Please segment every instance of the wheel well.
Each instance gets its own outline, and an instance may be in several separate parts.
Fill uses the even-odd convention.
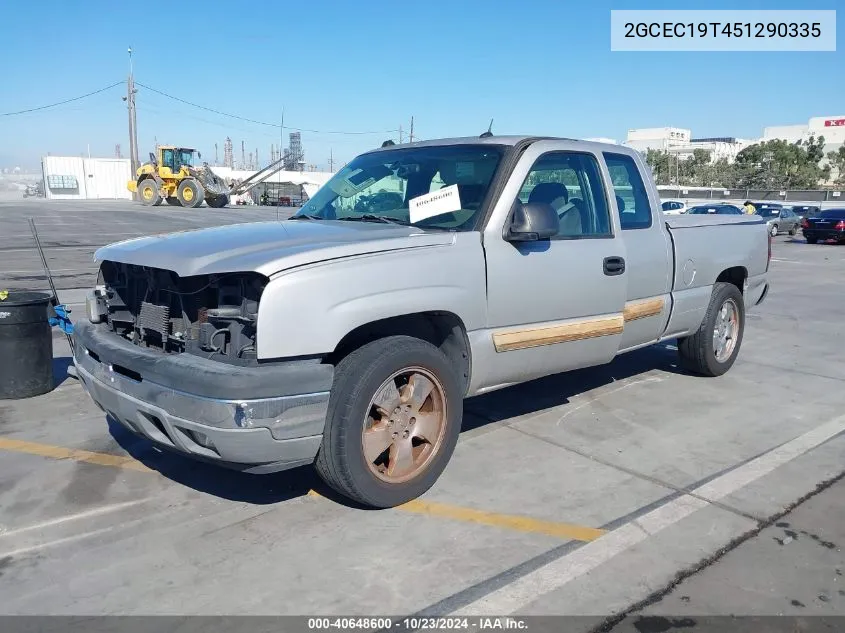
[[[730,283],[736,286],[742,294],[744,288],[744,283],[748,275],[746,270],[743,266],[738,266],[723,270],[716,279],[716,282],[723,282]]]
[[[324,358],[324,362],[335,365],[351,352],[372,341],[392,335],[405,335],[424,340],[438,347],[458,370],[458,378],[462,389],[465,394],[469,384],[471,363],[469,346],[465,326],[458,316],[449,312],[432,311],[404,315],[378,320],[361,326],[351,331],[339,342],[334,351]]]

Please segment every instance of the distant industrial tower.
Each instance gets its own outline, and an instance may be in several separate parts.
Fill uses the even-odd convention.
[[[118,158],[122,158],[121,151],[121,146],[119,143],[115,145],[115,157]]]
[[[227,137],[224,144],[224,166],[232,169],[234,168],[233,149],[233,145],[231,139]]]
[[[245,148],[245,143],[242,139],[242,150],[241,169],[243,170],[247,169],[246,159]]]
[[[284,150],[284,169],[288,171],[295,171],[301,169],[301,164],[304,160],[304,152],[302,148],[300,132],[292,132],[289,136],[289,147]]]

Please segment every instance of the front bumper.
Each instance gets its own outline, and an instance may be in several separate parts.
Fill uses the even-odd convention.
[[[168,355],[138,347],[115,336],[101,325],[81,322],[75,325],[75,364],[80,381],[97,405],[127,429],[162,446],[199,459],[246,472],[259,473],[273,472],[313,462],[320,446],[334,368],[315,361],[295,361],[247,367],[235,366],[186,354]]]

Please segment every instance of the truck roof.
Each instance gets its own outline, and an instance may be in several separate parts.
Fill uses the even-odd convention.
[[[364,153],[371,153],[399,148],[403,148],[466,144],[471,145],[485,144],[514,146],[525,141],[565,141],[577,144],[585,149],[589,148],[595,150],[615,151],[621,153],[630,153],[634,151],[623,145],[612,144],[562,137],[527,135],[494,135],[484,137],[478,136],[456,137],[433,139],[410,143],[396,144],[377,148]]]

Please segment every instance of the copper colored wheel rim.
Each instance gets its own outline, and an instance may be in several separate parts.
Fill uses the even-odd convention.
[[[418,367],[410,367],[395,373],[381,384],[371,401],[364,423],[362,438],[364,458],[371,472],[382,481],[394,484],[404,483],[418,476],[425,471],[441,448],[446,427],[447,406],[444,388],[435,375],[428,370]]]
[[[723,363],[727,361],[733,353],[736,345],[740,327],[739,324],[739,309],[733,299],[728,299],[722,305],[717,315],[714,327],[713,338],[714,353],[717,361]]]

